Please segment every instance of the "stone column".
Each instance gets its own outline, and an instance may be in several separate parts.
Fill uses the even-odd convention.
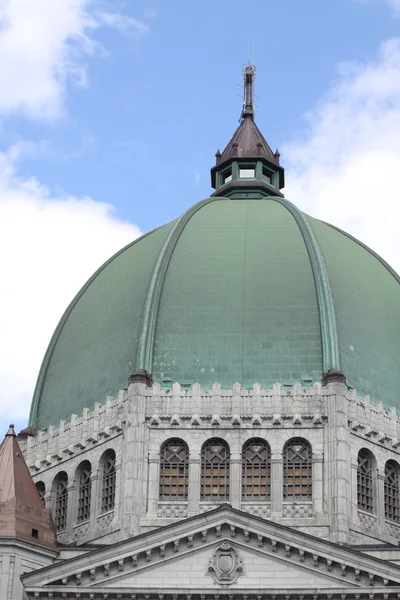
[[[101,504],[101,498],[99,498],[99,475],[97,470],[96,472],[92,474],[91,479],[91,493],[90,516],[90,528],[96,528],[96,521],[99,511]]]
[[[46,490],[44,498],[45,506],[47,508],[52,509],[51,500],[52,496],[51,491],[51,487],[47,488],[46,486]],[[53,513],[54,515],[54,511],[52,511]]]
[[[65,532],[72,541],[74,536],[73,533],[73,528],[77,523],[77,500],[75,492],[75,481],[68,484],[67,488],[68,492],[67,516],[66,527]]]
[[[359,520],[358,513],[358,501],[357,484],[358,462],[354,457],[351,462],[351,508],[352,520],[356,522],[360,521]]]
[[[198,455],[194,457],[190,456],[189,459],[189,472],[188,495],[188,516],[192,516],[199,513],[200,489],[200,458]]]
[[[384,529],[386,524],[385,519],[384,489],[384,482],[385,478],[383,473],[376,468],[376,476],[375,481],[374,492],[376,503],[374,507],[376,511],[377,519],[377,525],[382,529]]]
[[[313,508],[313,515],[319,515],[323,513],[323,453],[314,452],[312,459],[312,486]]]
[[[349,459],[351,455],[350,435],[348,427],[348,401],[346,397],[347,387],[344,376],[339,373],[339,377],[327,383],[328,393],[326,400],[328,418],[326,429],[324,453],[328,512],[331,519],[331,541],[343,544],[348,543],[349,537],[351,506],[351,469]],[[337,380],[342,377],[342,381]]]
[[[233,508],[240,509],[241,495],[241,454],[237,452],[232,452],[230,460],[230,496],[229,501]]]
[[[146,499],[148,468],[148,443],[149,429],[144,425],[146,412],[145,408],[146,402],[145,397],[142,393],[146,388],[145,383],[133,383],[129,385],[126,400],[124,404],[124,418],[126,423],[123,433],[123,445],[121,477],[121,517],[120,521],[123,539],[139,534],[140,530],[140,518],[146,514]]]
[[[148,493],[147,512],[149,517],[157,517],[157,509],[159,493],[159,466],[160,458],[158,453],[150,453],[148,459],[149,466],[148,473]]]
[[[282,453],[271,454],[271,518],[281,518],[282,516],[283,481],[283,468]]]

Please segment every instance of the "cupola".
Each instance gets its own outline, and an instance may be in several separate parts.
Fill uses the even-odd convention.
[[[213,195],[234,197],[238,195],[249,198],[253,197],[258,198],[262,196],[284,196],[280,191],[284,186],[284,170],[280,165],[280,155],[278,150],[274,153],[255,123],[254,118],[254,106],[253,102],[254,90],[255,67],[249,64],[244,71],[244,96],[243,107],[239,125],[228,144],[222,153],[218,150],[216,154],[216,164],[211,170],[211,179],[212,187],[216,190]]]

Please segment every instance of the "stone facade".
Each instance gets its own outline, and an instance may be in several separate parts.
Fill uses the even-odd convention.
[[[400,526],[385,519],[384,502],[384,476],[386,460],[400,461],[400,421],[394,409],[387,411],[383,406],[358,397],[355,390],[348,391],[344,383],[330,383],[325,388],[318,384],[306,390],[297,384],[288,389],[276,384],[272,390],[263,390],[257,383],[249,390],[236,385],[227,391],[215,383],[211,390],[203,390],[196,384],[187,390],[176,384],[170,389],[133,383],[115,399],[108,398],[105,405],[97,404],[93,412],[85,409],[81,417],[73,415],[71,420],[29,439],[21,445],[35,482],[44,482],[46,505],[54,510],[53,482],[60,471],[68,474],[68,512],[66,529],[58,534],[61,543],[110,543],[211,510],[222,501],[200,499],[200,454],[203,443],[212,438],[224,439],[230,447],[230,505],[235,508],[335,542],[355,544],[398,543]],[[312,449],[312,500],[285,501],[282,496],[283,482],[282,450],[286,441],[299,437],[308,441]],[[271,448],[271,496],[266,500],[244,500],[241,496],[241,455],[243,444],[251,438],[264,438]],[[164,441],[172,438],[184,439],[189,449],[189,482],[187,500],[159,501],[160,449]],[[369,449],[375,457],[374,487],[375,507],[373,513],[359,510],[357,500],[357,456],[362,448]],[[116,452],[116,495],[114,510],[102,513],[99,504],[102,456],[109,448]],[[92,469],[91,508],[90,520],[77,523],[77,469],[84,459],[90,461]]]

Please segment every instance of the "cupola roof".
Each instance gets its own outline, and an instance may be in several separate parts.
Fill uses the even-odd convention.
[[[255,122],[255,110],[253,101],[254,89],[255,69],[254,65],[248,65],[244,71],[244,97],[240,123],[229,142],[221,154],[218,150],[216,155],[216,164],[211,171],[212,186],[217,189],[218,196],[220,191],[217,179],[217,174],[225,169],[233,162],[245,165],[249,162],[254,163],[260,162],[270,168],[270,175],[277,174],[276,186],[270,186],[262,176],[262,169],[255,169],[255,178],[258,182],[250,181],[244,182],[234,178],[230,182],[229,190],[233,187],[259,187],[266,188],[269,194],[283,196],[279,191],[284,187],[284,171],[280,164],[280,154],[278,150],[274,153]]]

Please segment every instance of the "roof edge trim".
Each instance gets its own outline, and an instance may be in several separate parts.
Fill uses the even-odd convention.
[[[400,285],[400,274],[392,268],[390,264],[377,253],[368,246],[347,232],[336,226],[332,224],[328,223],[324,221],[320,221],[327,225],[331,228],[334,229],[359,245],[366,250],[383,265],[396,280]]]
[[[67,307],[62,316],[51,338],[40,368],[31,403],[28,425],[36,427],[38,414],[39,403],[44,381],[55,346],[66,322],[73,309],[81,297],[101,272],[115,259],[127,249],[134,245],[138,242],[156,231],[160,227],[157,227],[132,241],[118,251],[99,267],[91,277],[85,283]]]
[[[324,373],[333,368],[340,371],[340,358],[337,327],[336,313],[333,296],[328,273],[323,254],[316,236],[305,214],[300,211],[294,204],[287,200],[273,196],[270,199],[282,204],[293,216],[301,232],[309,257],[312,269],[316,291],[319,311],[322,341],[323,359],[323,369]]]

